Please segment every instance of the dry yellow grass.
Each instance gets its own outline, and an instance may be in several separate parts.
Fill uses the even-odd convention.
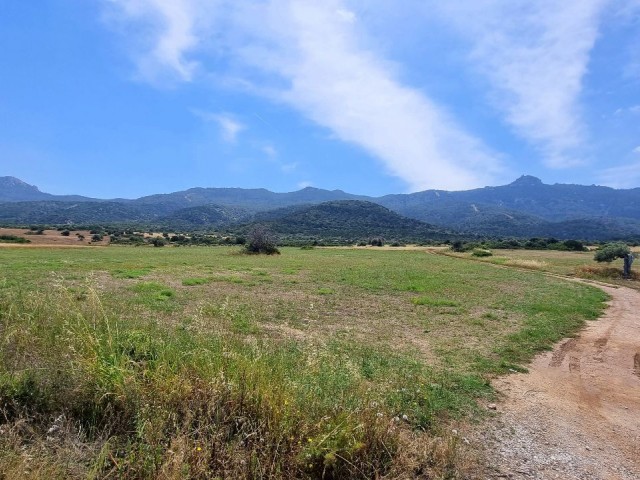
[[[543,261],[536,260],[516,259],[506,260],[505,265],[535,270],[544,270],[548,267],[548,263]]]

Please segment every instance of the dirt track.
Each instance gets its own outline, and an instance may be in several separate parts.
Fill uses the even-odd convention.
[[[491,468],[482,478],[545,479],[611,479],[640,480],[640,292],[627,288],[599,286],[611,296],[610,306],[602,318],[589,324],[577,337],[563,341],[553,351],[535,358],[528,374],[515,374],[495,381],[495,388],[505,396],[498,405],[498,417],[482,435]]]

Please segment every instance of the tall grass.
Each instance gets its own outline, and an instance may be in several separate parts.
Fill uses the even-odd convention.
[[[488,391],[487,382],[435,372],[409,358],[334,341],[319,345],[266,341],[249,342],[234,336],[195,335],[184,327],[164,328],[147,321],[120,323],[114,312],[106,310],[98,292],[89,285],[82,296],[60,285],[48,291],[13,289],[0,295],[0,410],[4,434],[0,443],[0,478],[22,478],[27,471],[37,477],[200,478],[373,478],[401,470],[400,460],[413,464],[412,468],[455,472],[451,465],[456,449],[451,450],[441,465],[433,460],[443,447],[428,436],[437,426],[435,418],[470,408],[473,395],[465,393],[466,388]],[[407,460],[407,436],[418,434],[433,448]],[[62,451],[76,460],[66,463]]]
[[[0,478],[399,478],[463,478],[468,471],[466,443],[451,433],[452,423],[465,422],[483,410],[477,405],[492,394],[488,381],[495,375],[523,368],[533,355],[600,314],[605,296],[600,290],[545,277],[536,271],[525,272],[417,252],[313,249],[284,249],[280,257],[231,255],[229,249],[146,249],[124,247],[94,250],[16,249],[2,253],[8,267],[0,272]]]

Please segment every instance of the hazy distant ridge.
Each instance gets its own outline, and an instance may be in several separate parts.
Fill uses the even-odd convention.
[[[523,176],[508,185],[453,192],[437,190],[372,197],[351,194],[340,190],[332,191],[309,187],[295,192],[277,193],[264,189],[220,188],[196,188],[172,193],[151,195],[132,200],[100,200],[78,196],[59,196],[41,192],[38,188],[13,177],[0,177],[0,203],[0,222],[7,224],[52,223],[85,223],[144,222],[189,229],[222,228],[227,225],[250,221],[256,213],[265,222],[274,210],[348,200],[357,200],[377,203],[400,215],[443,228],[491,236],[554,236],[562,238],[606,239],[611,238],[640,237],[640,188],[623,190],[606,187],[563,184],[548,185],[533,176]]]

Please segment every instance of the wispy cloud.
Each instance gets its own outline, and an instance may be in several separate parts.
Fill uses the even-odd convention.
[[[403,83],[395,73],[396,67],[367,43],[365,29],[344,0],[309,1],[275,0],[256,2],[238,0],[217,3],[224,6],[225,17],[220,28],[225,34],[219,43],[245,83],[254,84],[254,91],[289,105],[332,133],[334,137],[362,148],[384,165],[389,173],[405,180],[412,190],[431,188],[460,189],[490,184],[501,170],[497,156],[478,139],[468,132],[443,108],[421,91]],[[146,54],[165,67],[174,69],[185,80],[191,79],[197,64],[186,55],[198,45],[211,43],[205,32],[197,28],[198,17],[212,18],[211,6],[203,15],[204,3],[193,0],[138,0],[147,10],[155,8],[156,45]],[[141,21],[140,13],[123,8],[128,20]],[[124,0],[111,0],[125,5]]]
[[[276,148],[271,145],[266,145],[262,147],[262,151],[266,154],[268,158],[273,159],[275,159],[278,155]]]
[[[530,1],[526,0],[501,1],[497,0],[480,0],[466,3],[440,2],[439,7],[451,23],[458,25],[463,33],[469,36],[474,45],[470,59],[473,65],[488,78],[493,88],[492,100],[518,134],[539,148],[548,166],[558,168],[572,166],[580,162],[578,155],[587,138],[582,117],[580,98],[591,51],[596,41],[601,13],[610,0],[582,0],[578,2],[549,0]]]
[[[235,143],[240,132],[245,129],[244,125],[230,117],[225,115],[217,115],[216,120],[219,125],[221,129],[221,133],[224,140],[230,143]]]
[[[600,178],[603,184],[616,188],[634,188],[640,186],[640,159],[622,166],[605,169],[601,173]],[[640,155],[640,147],[638,147],[633,151]]]
[[[268,160],[278,166],[281,172],[287,174],[291,173],[296,170],[299,164],[296,162],[285,163],[278,159],[279,154],[276,148],[271,145],[266,145],[261,148],[263,153],[267,156]]]
[[[191,81],[199,63],[188,55],[199,47],[203,40],[202,33],[210,28],[220,4],[220,0],[106,0],[110,8],[109,19],[126,23],[135,22],[136,26],[135,30],[125,28],[124,35],[128,37],[135,36],[135,41],[130,42],[138,68],[138,73],[143,79],[155,82],[157,78],[168,71],[177,75],[180,80]]]
[[[206,122],[214,122],[219,126],[221,135],[224,140],[229,143],[236,143],[239,133],[247,128],[247,127],[232,115],[227,113],[215,113],[203,111],[193,108],[192,113]]]

